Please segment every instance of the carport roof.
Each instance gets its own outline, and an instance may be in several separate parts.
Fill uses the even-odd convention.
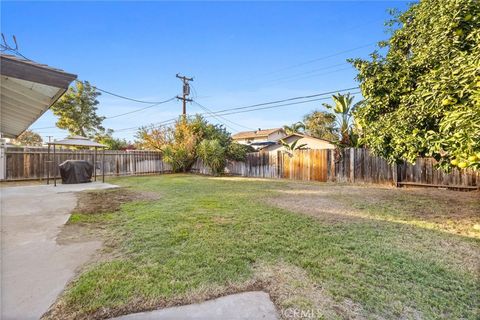
[[[1,121],[0,124],[0,131],[4,137],[16,138],[23,132],[47,110],[59,98],[64,94],[71,82],[77,78],[77,76],[49,66],[20,58],[12,55],[0,54],[0,85],[1,89],[0,112]]]

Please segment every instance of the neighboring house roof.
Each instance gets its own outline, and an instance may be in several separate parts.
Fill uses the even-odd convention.
[[[252,138],[265,137],[269,136],[269,135],[279,131],[285,131],[281,128],[275,128],[271,129],[266,129],[262,130],[250,131],[239,132],[233,135],[232,136],[233,139],[245,139]]]
[[[270,141],[264,141],[262,142],[253,142],[249,145],[254,146],[260,146],[258,147],[264,146],[268,146],[276,144],[276,142]]]
[[[16,138],[22,133],[48,109],[68,88],[71,82],[77,78],[77,76],[49,66],[20,58],[15,56],[4,54],[0,54],[0,87],[1,91],[0,110],[1,121],[0,126],[0,131],[3,136],[10,138]]]
[[[334,143],[330,140],[319,138],[304,134],[298,133],[292,133],[282,138],[281,140],[284,140],[289,138],[293,136],[295,136],[314,139],[321,141],[322,141],[333,144]]]
[[[263,151],[267,151],[274,150],[280,145],[281,145],[281,141],[280,140],[288,141],[289,138],[294,137],[298,137],[299,139],[304,138],[311,140],[314,140],[321,141],[327,144],[334,145],[331,141],[324,139],[318,138],[308,135],[297,133],[293,133],[284,137],[277,142],[273,144],[266,146],[259,150]]]

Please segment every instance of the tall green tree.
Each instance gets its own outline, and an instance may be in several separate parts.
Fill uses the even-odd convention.
[[[39,134],[31,130],[26,130],[19,136],[14,140],[14,144],[24,146],[42,146],[43,142],[43,140]]]
[[[332,111],[335,117],[335,119],[340,136],[339,144],[346,147],[349,146],[353,146],[354,137],[353,126],[353,113],[356,108],[361,102],[353,104],[354,96],[351,96],[350,93],[344,94],[332,95],[333,105],[327,103],[323,103],[323,106]]]
[[[332,113],[321,111],[316,110],[304,116],[303,122],[307,133],[314,137],[331,141],[338,141],[338,129],[336,125],[336,117]]]
[[[406,12],[395,14],[389,24],[393,29],[390,39],[379,44],[387,53],[373,52],[369,60],[359,59],[350,60],[358,71],[358,79],[365,101],[355,114],[362,130],[362,141],[376,153],[392,161],[404,159],[413,162],[417,156],[432,156],[440,161],[440,165],[447,169],[452,166],[480,168],[480,0],[423,0],[410,6]]]
[[[67,90],[67,92],[53,105],[51,109],[55,115],[59,118],[56,124],[58,128],[65,129],[72,135],[78,135],[92,138],[96,135],[105,131],[105,128],[101,125],[105,117],[97,115],[97,106],[99,103],[97,99],[101,94],[86,81],[84,82],[77,82]]]

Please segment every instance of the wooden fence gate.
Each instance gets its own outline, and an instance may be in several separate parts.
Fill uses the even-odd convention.
[[[291,153],[283,152],[278,152],[279,176],[283,178],[298,180],[302,180],[326,182],[328,179],[328,154],[329,150],[325,149],[323,150],[297,150]]]

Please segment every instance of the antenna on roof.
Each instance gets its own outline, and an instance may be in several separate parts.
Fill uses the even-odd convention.
[[[11,36],[13,37],[13,40],[15,44],[15,51],[18,51],[18,44],[16,38],[16,36],[15,35]]]
[[[12,47],[7,41],[4,34],[2,32],[1,34],[2,42],[0,45],[0,51],[10,51],[16,54],[20,54],[18,51],[18,44],[15,35],[13,35],[13,41],[15,45],[15,47]]]

